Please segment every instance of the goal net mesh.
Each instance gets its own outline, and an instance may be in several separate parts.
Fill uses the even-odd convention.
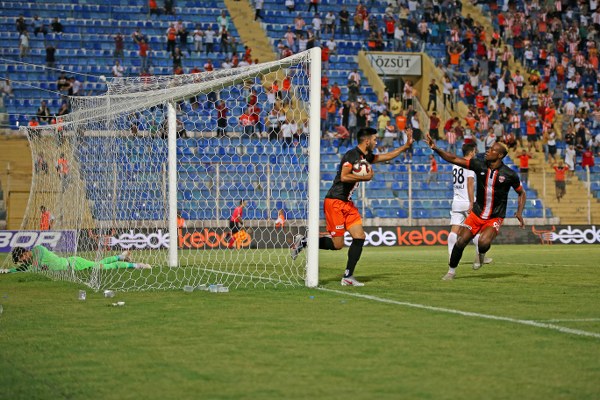
[[[96,262],[94,267],[78,270],[74,258],[65,271],[41,270],[54,278],[83,283],[95,289],[136,290],[169,289],[218,283],[232,288],[304,285],[306,262],[303,252],[293,261],[289,249],[296,235],[305,233],[308,214],[308,130],[311,56],[306,52],[275,62],[187,75],[111,79],[107,82],[108,90],[104,96],[70,98],[72,112],[45,126],[24,129],[29,137],[34,165],[31,193],[22,228],[27,231],[40,229],[42,205],[52,214],[51,231],[63,232],[60,241],[47,246],[61,257],[79,257]],[[177,159],[177,209],[182,219],[178,231],[178,267],[169,267],[168,106],[173,105],[176,111]],[[99,261],[130,249],[133,262],[150,264],[153,269],[107,268]],[[242,225],[230,230],[230,216],[241,201],[245,202]],[[283,226],[275,221],[282,213],[285,219]]]

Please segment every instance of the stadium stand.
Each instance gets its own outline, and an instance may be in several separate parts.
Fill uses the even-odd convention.
[[[591,166],[589,180],[585,171],[583,155],[588,148],[596,158],[591,162],[597,166],[599,160],[600,128],[600,106],[598,90],[598,33],[600,29],[600,14],[595,2],[555,2],[542,5],[520,1],[508,3],[478,2],[478,9],[470,8],[474,15],[480,11],[487,17],[488,33],[507,44],[513,53],[512,76],[506,77],[509,84],[516,80],[515,70],[520,69],[525,78],[524,93],[517,101],[524,112],[528,107],[535,112],[528,115],[522,111],[521,130],[525,133],[524,122],[533,115],[543,121],[554,122],[554,130],[557,134],[556,146],[559,158],[564,158],[568,144],[573,144],[576,153],[572,163],[576,174],[568,180],[567,203],[560,203],[551,196],[546,197],[546,203],[559,214],[566,217],[562,222],[577,223],[589,223],[587,208],[591,207],[592,221],[599,210],[597,201],[593,200],[588,204],[588,189],[597,200],[597,194],[591,187],[597,176],[596,167]],[[539,173],[532,175],[531,183],[535,187],[542,188],[545,181],[553,181],[552,157],[548,157],[548,148],[545,134],[550,125],[540,124],[544,135],[542,143],[545,151],[544,157],[537,157],[532,165]],[[543,107],[553,103],[558,111],[555,118],[548,118],[548,111]]]
[[[43,45],[50,43],[57,47],[56,66],[67,71],[89,75],[75,75],[81,81],[83,94],[99,94],[106,88],[97,75],[110,76],[115,48],[114,33],[119,30],[124,36],[125,47],[121,59],[126,75],[140,75],[141,61],[130,35],[138,28],[146,36],[153,51],[150,68],[153,74],[169,74],[173,72],[172,61],[166,49],[165,33],[170,23],[183,19],[191,32],[197,23],[204,28],[216,25],[216,19],[225,6],[221,1],[183,2],[176,9],[176,15],[149,15],[144,2],[135,4],[121,0],[111,0],[101,4],[53,2],[44,5],[34,2],[4,2],[6,12],[0,18],[3,40],[2,45],[4,58],[19,59],[19,36],[15,28],[15,20],[21,13],[28,22],[35,15],[39,15],[49,27],[52,19],[60,15],[64,30],[62,34],[48,32],[45,42],[40,35],[30,35],[30,53],[22,59],[26,64],[0,64],[0,73],[17,82],[28,81],[32,87],[14,86],[15,97],[5,97],[10,126],[14,128],[28,123],[29,117],[35,115],[42,100],[46,100],[52,113],[56,113],[63,102],[61,97],[38,89],[57,90],[60,74],[45,71],[34,66],[45,64],[46,50]],[[428,220],[444,218],[451,195],[448,165],[441,165],[437,182],[426,183],[429,150],[420,142],[415,145],[414,157],[410,165],[402,160],[377,166],[378,178],[366,185],[364,193],[358,193],[358,202],[366,217]],[[400,13],[407,39],[400,43],[402,51],[408,46],[426,51],[447,73],[454,74],[454,89],[462,100],[462,81],[473,64],[469,62],[461,63],[459,68],[446,68],[448,47],[443,41],[444,34],[452,34],[451,23],[457,21],[463,25],[469,22],[450,9],[435,10],[426,7],[414,13]],[[371,42],[367,33],[344,35],[339,30],[335,32],[336,54],[331,55],[326,73],[331,87],[335,82],[341,88],[341,99],[347,98],[349,91],[347,87],[349,73],[358,68],[356,55],[359,50],[370,48]],[[276,50],[289,25],[294,27],[294,16],[301,15],[310,25],[313,15],[300,4],[296,12],[290,14],[281,1],[265,1],[262,25]],[[205,154],[202,139],[186,139],[179,144],[179,156],[190,165],[180,188],[207,171],[193,165],[211,160],[211,154]],[[323,195],[331,181],[340,157],[348,148],[337,148],[337,140],[324,139],[322,143],[323,171],[321,187]],[[261,152],[265,147],[264,142],[244,141],[245,154],[234,154],[229,142],[206,138],[212,142],[210,147],[221,156],[228,155],[233,165]],[[217,188],[205,186],[192,191],[182,190],[179,201],[188,219],[214,219],[223,215],[195,214],[193,202],[201,196],[215,195]],[[222,165],[224,181],[218,187],[220,195],[225,191],[234,196],[245,196],[252,202],[252,189],[248,186],[231,186],[237,176]],[[195,66],[202,66],[210,57],[218,68],[222,57],[219,52],[219,45],[215,44],[214,51],[183,57],[185,73]],[[159,200],[150,193],[137,214],[121,216],[134,219],[160,219]],[[429,40],[418,33],[420,19],[429,20],[438,10],[444,18],[435,24],[439,36]],[[375,3],[367,5],[371,25],[383,30],[389,6]],[[528,188],[529,205],[525,217],[553,216],[549,210],[544,210],[536,192]],[[338,12],[340,5],[344,5],[352,17],[359,2],[352,0],[322,3],[319,12],[323,19],[329,11]],[[361,73],[360,96],[373,106],[378,98]],[[272,217],[261,202],[255,202],[248,212],[256,218]],[[101,219],[105,212],[101,202],[93,198],[93,191],[88,187],[88,196],[94,200],[94,214]],[[217,209],[226,213],[234,200],[223,198]],[[259,101],[265,102],[266,94],[262,85],[256,85]],[[391,40],[384,40],[384,49],[393,50],[398,44]],[[214,117],[214,110],[200,109],[199,114]],[[143,162],[132,166],[141,174],[145,172]],[[472,43],[470,61],[475,60],[476,43]],[[212,130],[216,119],[212,118],[203,129]],[[230,32],[233,37],[238,38],[235,26],[232,22]],[[269,156],[269,163],[275,165],[282,160]],[[87,167],[90,171],[102,167],[91,162]],[[93,153],[82,152],[81,156],[93,160]],[[192,112],[191,104],[184,103],[184,112]],[[237,39],[237,53],[242,52],[242,43]],[[263,123],[269,109],[260,112]],[[517,206],[512,198],[509,213]],[[321,46],[329,35],[321,34]],[[196,126],[186,126],[187,131],[193,131]],[[413,181],[409,195],[408,179]],[[414,200],[410,207],[407,201],[409,196]],[[292,202],[284,207],[294,209]],[[268,158],[258,159],[262,164]],[[143,157],[151,155],[140,152]],[[475,23],[473,31],[479,29]],[[461,31],[460,42],[464,39]],[[376,124],[376,116],[371,123]]]
[[[64,100],[60,95],[53,93],[59,90],[58,83],[63,71],[65,75],[75,77],[82,85],[80,94],[93,95],[103,93],[107,86],[97,78],[101,75],[110,77],[116,59],[124,67],[124,76],[139,76],[141,72],[141,59],[138,46],[132,36],[138,29],[150,46],[149,69],[153,75],[173,74],[173,62],[166,48],[166,32],[170,24],[182,21],[188,32],[188,47],[190,52],[183,48],[183,66],[186,73],[194,67],[202,68],[209,58],[218,69],[225,57],[221,52],[221,45],[215,41],[212,52],[193,52],[192,34],[198,25],[204,31],[218,29],[217,18],[225,7],[222,1],[187,2],[176,8],[176,15],[149,15],[145,2],[131,2],[119,0],[111,0],[100,4],[81,3],[68,1],[44,2],[25,2],[9,1],[3,2],[3,14],[0,18],[0,33],[2,40],[2,54],[5,59],[14,59],[23,63],[3,62],[0,66],[0,74],[10,77],[13,82],[26,82],[15,87],[14,97],[5,98],[5,105],[10,117],[10,128],[28,124],[29,117],[35,116],[42,100],[46,100],[52,114],[56,114]],[[19,34],[14,26],[18,16],[23,16],[28,30],[32,31],[32,18],[35,14],[48,26],[48,35],[30,33],[30,50],[27,56],[19,58]],[[56,47],[56,71],[38,67],[46,65],[46,48],[49,44]],[[230,36],[234,38],[236,53],[242,49],[234,24],[229,22]],[[119,33],[123,36],[124,47],[122,53],[115,55],[115,38]],[[59,17],[63,28],[62,33],[52,32],[50,28],[52,21]]]

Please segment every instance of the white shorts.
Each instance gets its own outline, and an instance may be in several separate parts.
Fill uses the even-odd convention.
[[[469,202],[457,201],[453,201],[452,205],[452,209],[450,212],[451,221],[451,225],[460,225],[464,222],[468,215],[469,206]]]
[[[574,165],[574,163],[572,162],[565,162],[566,166],[568,167],[569,171],[573,171],[575,170]]]
[[[452,225],[456,225],[461,226],[466,219],[468,215],[468,211],[464,210],[466,211],[451,211],[450,214],[450,224]]]

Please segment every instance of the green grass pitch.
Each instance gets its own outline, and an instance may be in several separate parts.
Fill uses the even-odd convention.
[[[478,271],[471,270],[473,247],[467,248],[454,282],[439,280],[446,271],[447,248],[365,248],[355,276],[367,284],[362,288],[341,287],[339,283],[348,251],[321,252],[320,286],[336,292],[303,288],[235,289],[226,294],[174,291],[118,293],[112,300],[88,289],[86,302],[76,300],[80,286],[26,273],[0,276],[0,392],[0,399],[469,399],[600,399],[600,245],[497,246],[488,253],[495,261]],[[540,326],[527,326],[519,321],[537,321]],[[122,307],[109,307],[116,300],[127,303]],[[473,312],[470,317],[449,311]],[[497,321],[483,316],[510,318]],[[415,307],[426,306],[444,308],[439,310]]]

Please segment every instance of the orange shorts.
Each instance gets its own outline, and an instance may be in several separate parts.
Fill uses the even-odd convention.
[[[471,212],[461,226],[464,226],[470,230],[473,236],[480,232],[486,228],[491,227],[496,230],[496,233],[498,233],[503,222],[503,218],[494,218],[486,220],[479,218],[475,213]]]
[[[326,227],[329,234],[333,237],[343,236],[346,230],[357,224],[362,224],[362,220],[359,212],[352,201],[344,201],[337,199],[326,198],[324,201],[324,210],[326,221]]]

